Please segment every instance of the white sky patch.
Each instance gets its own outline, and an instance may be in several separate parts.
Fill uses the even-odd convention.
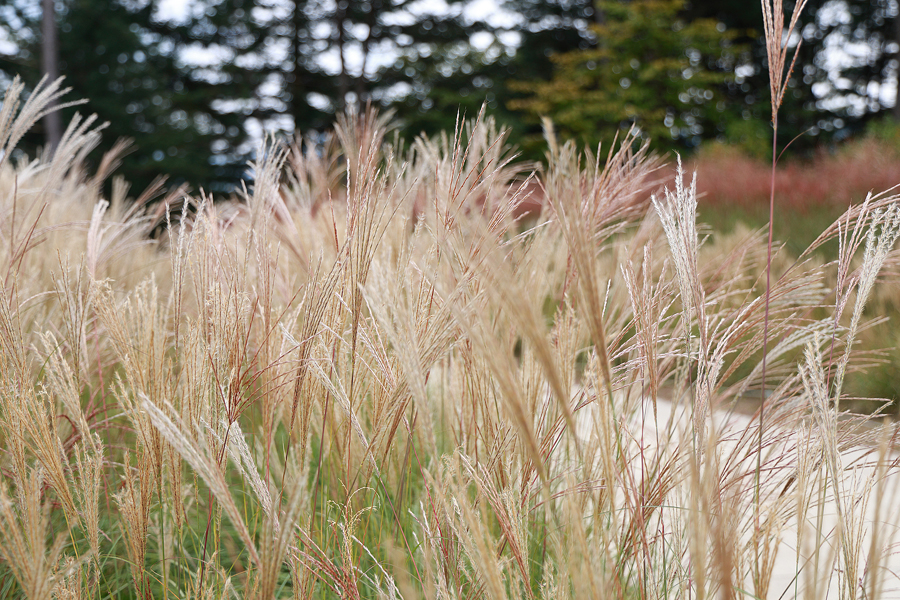
[[[419,0],[418,2],[414,2],[408,7],[408,11],[413,15],[418,16],[430,14],[434,14],[439,15],[448,14],[452,12],[449,5],[443,0]]]
[[[482,51],[489,47],[497,38],[489,32],[478,32],[470,37],[470,44],[477,49]]]
[[[18,46],[14,42],[9,39],[8,33],[4,30],[0,28],[0,55],[12,55],[16,54],[18,50]]]
[[[819,102],[822,107],[829,110],[848,109],[852,114],[861,115],[868,110],[876,110],[880,107],[893,106],[896,100],[896,75],[887,78],[881,85],[871,81],[863,92],[864,96],[856,94],[851,80],[841,76],[842,71],[867,64],[877,50],[870,44],[863,41],[849,40],[837,30],[820,42],[824,50],[820,55],[820,65],[827,75],[827,79],[813,84],[812,88],[815,95],[823,99]],[[824,5],[818,15],[818,26],[823,27],[851,26],[853,18],[846,3],[841,0],[832,0]],[[842,94],[836,97],[827,97],[834,92],[850,92],[855,95]]]
[[[187,22],[192,12],[196,7],[196,2],[181,0],[159,0],[154,13],[154,18],[163,21],[178,23],[183,23]]]
[[[344,48],[343,58],[345,68],[348,74],[354,77],[361,76],[363,69],[363,65],[365,61],[365,74],[369,76],[374,75],[380,68],[392,65],[399,55],[385,44],[377,44],[370,47],[368,57],[364,54],[361,43],[347,43]],[[341,73],[341,56],[338,47],[332,47],[327,52],[320,54],[318,62],[328,75],[334,76]]]
[[[358,43],[348,43],[344,49],[344,63],[347,71],[352,77],[361,75],[365,64],[365,75],[372,76],[380,69],[394,63],[400,55],[389,41],[370,47],[368,56],[364,55],[362,45]],[[495,27],[512,27],[521,19],[515,14],[501,9],[497,0],[472,0],[461,10],[466,20],[472,23],[483,22]],[[420,0],[411,4],[406,11],[393,13],[385,20],[388,24],[411,25],[424,16],[446,16],[460,12],[450,7],[444,0]],[[488,32],[477,32],[469,40],[473,47],[481,51],[485,50],[497,41],[506,46],[516,47],[520,41],[520,35],[510,32],[496,36]],[[338,48],[333,48],[320,56],[319,63],[328,75],[338,75],[341,71],[341,57]],[[323,22],[315,31],[317,37],[327,37],[332,31],[331,25]],[[364,38],[368,32],[365,25],[359,25],[353,32],[357,39]]]
[[[219,66],[228,60],[234,53],[226,47],[216,46],[205,47],[199,43],[195,43],[181,49],[179,56],[179,61],[186,65],[200,67],[211,68]]]
[[[515,13],[508,11],[502,9],[496,0],[474,0],[467,4],[463,14],[472,22],[482,21],[495,27],[510,28],[520,23],[522,19]]]

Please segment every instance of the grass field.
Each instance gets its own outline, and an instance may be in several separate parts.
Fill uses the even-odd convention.
[[[733,225],[721,210],[709,213],[717,231],[698,227],[698,204],[723,198],[727,183],[745,192],[766,189],[760,172],[701,161],[697,183],[680,169],[674,174],[629,138],[600,158],[557,140],[548,124],[546,165],[534,175],[510,159],[503,132],[485,117],[404,149],[385,143],[389,124],[373,112],[341,116],[330,144],[319,152],[266,143],[246,194],[220,199],[149,191],[135,200],[114,174],[114,152],[92,171],[83,162],[101,134],[90,120],[73,123],[53,156],[12,163],[16,142],[59,91],[53,83],[24,100],[17,82],[6,92],[0,119],[0,598],[559,598],[887,598],[900,596],[896,554],[897,427],[852,390],[864,368],[887,374],[867,345],[895,330],[880,316],[894,310],[900,197],[882,193],[850,206],[834,191],[836,220],[789,223],[802,211],[780,198],[776,231],[786,233],[787,248],[769,244],[767,232]],[[770,42],[770,72],[783,74],[787,49]],[[544,199],[537,216],[523,209],[536,189]],[[767,32],[783,30],[769,6]],[[776,195],[788,194],[793,185],[776,180]],[[816,222],[822,231],[796,244]]]

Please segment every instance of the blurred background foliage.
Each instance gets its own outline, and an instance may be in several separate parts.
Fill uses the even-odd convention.
[[[69,97],[88,99],[87,105],[66,109],[64,123],[78,110],[109,122],[102,152],[124,137],[134,142],[119,171],[139,190],[164,173],[171,184],[184,183],[222,194],[235,188],[266,130],[285,136],[322,137],[336,115],[348,105],[370,103],[396,111],[400,136],[433,135],[453,127],[459,112],[472,116],[483,106],[512,130],[510,139],[527,159],[541,159],[540,117],[551,116],[563,135],[591,145],[610,140],[617,130],[634,126],[661,151],[675,150],[688,155],[710,142],[725,143],[755,158],[770,152],[769,102],[759,2],[739,0],[168,0],[55,0],[51,22],[58,34],[58,71],[73,89]],[[896,105],[900,28],[897,0],[813,0],[805,13],[800,54],[782,115],[782,142],[800,136],[789,150],[804,157],[868,131],[897,146],[899,110]],[[0,0],[0,89],[19,74],[32,88],[42,76],[41,22],[45,15],[37,0]],[[46,141],[45,131],[38,127],[21,147],[32,157]]]

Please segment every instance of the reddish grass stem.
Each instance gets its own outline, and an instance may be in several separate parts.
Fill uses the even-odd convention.
[[[766,374],[770,309],[771,277],[775,192],[775,180],[777,161],[777,140],[778,122],[777,112],[773,114],[772,164],[771,171],[771,186],[769,206],[769,217],[767,247],[765,307],[763,338],[760,397],[761,401],[759,409],[757,448],[754,499],[754,513],[756,534],[754,538],[755,562],[756,578],[758,587],[760,577],[759,550],[760,514],[760,490],[761,458],[763,445],[764,413],[766,398]]]

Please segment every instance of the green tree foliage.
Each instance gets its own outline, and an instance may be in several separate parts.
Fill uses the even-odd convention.
[[[392,55],[393,60],[348,73],[350,98],[357,103],[373,102],[382,107],[395,109],[400,125],[409,137],[423,133],[430,135],[453,129],[457,113],[475,115],[485,101],[490,102],[492,77],[487,71],[491,62],[508,55],[508,51],[496,43],[484,50],[476,49],[470,41],[478,33],[491,35],[491,28],[482,23],[468,21],[462,13],[466,0],[452,0],[446,3],[446,11],[437,13],[413,0],[371,0],[351,3],[346,29],[355,36],[343,49],[365,57],[377,53],[380,60]]]
[[[414,0],[340,0],[333,2],[318,0],[295,0],[291,3],[269,2],[268,10],[256,12],[255,20],[263,37],[260,46],[266,49],[259,53],[259,73],[265,75],[266,83],[260,95],[259,114],[267,128],[277,128],[289,133],[320,129],[329,126],[335,115],[351,103],[361,106],[370,101],[386,107],[399,99],[411,96],[424,98],[423,90],[430,89],[428,78],[457,66],[457,54],[470,51],[469,38],[479,28],[464,21],[456,8],[463,0],[450,0],[450,13],[440,15],[416,10]],[[387,56],[395,56],[397,60],[385,63]]]
[[[498,0],[498,5],[508,18],[503,25],[481,24],[478,29],[492,35],[494,42],[483,50],[474,49],[468,42],[475,28],[437,47],[432,60],[426,62],[416,57],[404,57],[398,68],[416,74],[413,93],[394,102],[406,126],[406,132],[433,134],[452,129],[459,114],[475,115],[484,103],[491,114],[510,129],[509,141],[527,158],[538,159],[544,157],[540,124],[526,112],[512,108],[514,101],[529,97],[531,88],[521,89],[515,84],[520,81],[549,82],[554,71],[553,57],[563,53],[591,48],[595,44],[591,26],[598,17],[593,0]],[[425,20],[420,26],[432,30],[432,24]]]
[[[510,19],[499,25],[471,21],[463,10],[472,0],[448,0],[438,13],[417,0],[190,0],[186,14],[174,20],[161,18],[158,0],[57,0],[61,70],[74,90],[69,97],[89,99],[89,105],[67,110],[66,120],[77,110],[109,122],[102,151],[122,137],[134,139],[135,151],[126,157],[121,172],[140,189],[159,174],[216,191],[227,191],[239,180],[263,130],[288,136],[325,131],[345,105],[371,103],[396,110],[403,135],[432,134],[452,128],[458,114],[475,115],[483,103],[498,120],[513,129],[510,139],[530,158],[541,157],[540,115],[553,116],[562,132],[593,144],[634,123],[661,148],[690,149],[705,139],[721,139],[759,154],[766,154],[771,139],[759,2],[720,0],[497,0]],[[872,90],[893,84],[898,67],[897,4],[894,0],[812,0],[802,31],[804,39],[781,125],[784,141],[806,132],[791,149],[810,148],[817,140],[862,127],[868,119],[891,110]],[[40,77],[40,11],[38,2],[0,0],[0,87],[20,73],[32,87]],[[822,46],[843,40],[867,47],[865,56],[833,72]],[[22,147],[32,156],[45,139],[39,127]]]
[[[154,18],[155,3],[137,4],[114,1],[68,0],[58,3],[60,73],[66,77],[66,85],[73,88],[69,99],[87,99],[87,104],[66,110],[63,121],[68,121],[74,113],[95,114],[108,124],[100,151],[106,151],[121,138],[133,140],[133,150],[125,157],[120,171],[139,191],[162,173],[168,175],[171,183],[191,182],[222,190],[242,175],[246,158],[239,148],[246,142],[242,115],[216,108],[215,99],[227,98],[232,91],[222,81],[199,70],[185,69],[178,55],[187,41],[186,28],[163,23]],[[5,80],[18,73],[33,86],[39,78],[39,41],[37,23],[40,15],[19,10],[20,26],[17,30],[18,55],[4,59],[0,64]],[[42,132],[38,131],[23,147],[32,155],[43,142]],[[13,12],[17,3],[3,5],[3,10]]]
[[[594,0],[505,0],[500,6],[517,17],[516,23],[506,30],[519,40],[514,53],[506,63],[491,66],[496,74],[493,86],[499,107],[495,109],[502,121],[513,126],[511,141],[517,145],[526,157],[537,159],[543,158],[544,148],[541,125],[527,112],[517,108],[516,101],[530,97],[533,91],[531,86],[520,87],[519,82],[546,83],[552,79],[555,71],[554,57],[566,53],[593,48],[596,40],[591,26],[599,21],[602,13],[596,9]]]
[[[744,56],[744,49],[732,42],[733,35],[720,23],[711,19],[684,20],[680,15],[684,5],[683,0],[633,0],[629,2],[604,1],[597,4],[603,19],[591,26],[596,42],[594,47],[553,55],[554,77],[548,82],[520,81],[517,90],[533,90],[529,98],[511,101],[511,107],[531,114],[535,120],[542,115],[551,116],[561,132],[593,145],[602,140],[607,142],[621,129],[635,125],[643,136],[653,139],[660,148],[693,148],[704,138],[714,138],[726,135],[730,123],[742,118],[723,98],[722,89],[734,80],[734,72]]]
[[[432,136],[444,131],[452,131],[460,117],[474,117],[485,103],[494,116],[507,125],[512,124],[516,116],[506,110],[499,98],[503,98],[503,84],[512,54],[497,44],[485,51],[479,51],[461,41],[454,44],[447,44],[438,50],[439,60],[424,61],[403,57],[392,71],[414,79],[408,94],[388,100],[385,105],[396,109],[403,132],[408,136],[421,134]],[[383,80],[387,80],[392,76],[386,73]]]
[[[807,52],[801,69],[809,84],[815,84],[817,97],[834,119],[841,119],[851,133],[862,130],[871,119],[889,115],[900,120],[900,103],[884,97],[897,94],[900,84],[900,5],[894,0],[812,0],[806,8],[811,23],[803,32],[805,41],[820,52]],[[847,49],[840,57],[835,57],[834,48]],[[823,49],[831,49],[829,56]]]
[[[808,152],[816,145],[833,142],[866,129],[871,121],[890,116],[900,119],[900,104],[890,99],[899,81],[897,75],[900,64],[900,5],[894,0],[809,0],[805,8],[801,28],[802,43],[794,69],[779,126],[783,141],[795,140],[791,145],[792,152]],[[737,42],[747,44],[753,56],[741,83],[725,91],[732,100],[743,105],[749,122],[764,123],[769,101],[760,92],[767,89],[767,73],[759,3],[736,0],[692,0],[685,13],[690,18],[716,18],[739,35]],[[793,2],[785,2],[785,12],[793,10]]]
[[[223,192],[239,182],[264,130],[290,136],[324,131],[350,102],[360,105],[370,101],[385,107],[400,104],[411,129],[435,131],[453,123],[451,116],[427,127],[429,113],[437,98],[443,114],[455,115],[458,104],[466,102],[466,90],[478,91],[474,70],[482,68],[484,58],[468,44],[471,36],[484,28],[463,19],[460,0],[450,0],[448,13],[432,14],[416,9],[414,0],[292,0],[193,0],[183,18],[165,19],[159,15],[159,0],[58,0],[62,73],[73,90],[70,97],[90,100],[78,110],[109,122],[103,149],[109,149],[121,136],[134,139],[135,152],[126,157],[121,172],[137,186],[146,185],[158,174]],[[40,77],[40,11],[17,0],[0,0],[3,30],[18,49],[16,55],[0,57],[0,82],[20,73],[32,87]],[[33,154],[44,139],[39,129],[23,146]],[[485,98],[473,92],[467,107],[474,113]],[[386,55],[400,57],[391,64],[383,64]]]

